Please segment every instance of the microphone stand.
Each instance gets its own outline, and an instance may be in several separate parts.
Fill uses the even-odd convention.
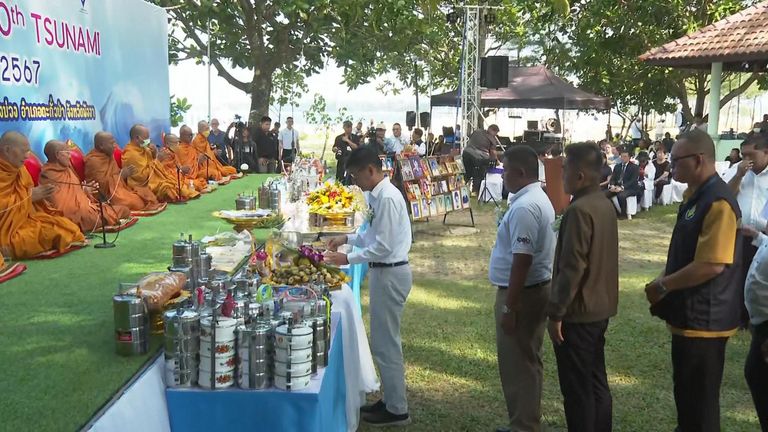
[[[98,192],[98,198],[100,215],[102,226],[102,243],[94,245],[94,248],[100,249],[104,249],[113,248],[116,246],[114,243],[108,243],[106,239],[106,222],[105,218],[104,213],[103,203],[106,199],[101,192]]]
[[[186,204],[186,203],[183,199],[182,192],[180,174],[181,176],[181,168],[177,163],[176,167],[177,175],[177,183],[178,193],[177,204]]]

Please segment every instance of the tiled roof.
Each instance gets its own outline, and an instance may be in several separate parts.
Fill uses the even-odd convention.
[[[768,60],[768,1],[764,1],[683,37],[659,47],[653,48],[639,57],[640,60],[654,65],[676,67],[689,67],[698,68],[705,67],[714,62],[730,63],[732,68],[737,65],[748,64]]]

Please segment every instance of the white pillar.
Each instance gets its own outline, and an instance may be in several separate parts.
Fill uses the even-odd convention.
[[[717,145],[719,133],[719,118],[721,94],[722,68],[723,64],[721,62],[717,63],[712,63],[711,68],[710,88],[709,99],[709,108],[708,127],[707,131]]]

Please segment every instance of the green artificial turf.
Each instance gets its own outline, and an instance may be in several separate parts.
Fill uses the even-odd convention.
[[[89,247],[52,260],[27,261],[28,269],[22,276],[0,285],[0,395],[0,431],[62,431],[78,429],[85,424],[142,365],[151,355],[127,358],[115,354],[113,330],[112,297],[120,282],[134,282],[149,272],[165,270],[171,262],[171,246],[181,233],[191,234],[197,239],[217,232],[231,230],[231,226],[210,214],[216,210],[233,209],[237,193],[255,191],[267,175],[249,175],[185,205],[169,205],[167,210],[156,216],[141,219],[136,225],[119,234],[116,248],[99,250]],[[162,337],[155,337],[150,352],[157,352]],[[255,231],[257,237],[266,238],[268,230]]]

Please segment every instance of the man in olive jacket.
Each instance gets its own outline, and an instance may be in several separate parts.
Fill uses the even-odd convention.
[[[612,399],[607,380],[604,351],[606,330],[609,318],[616,314],[618,302],[618,236],[616,210],[600,188],[602,160],[601,150],[594,144],[581,143],[565,147],[564,183],[566,191],[574,197],[564,213],[560,225],[553,270],[552,291],[547,308],[549,335],[553,341],[568,430],[572,432],[609,432],[612,428]]]

